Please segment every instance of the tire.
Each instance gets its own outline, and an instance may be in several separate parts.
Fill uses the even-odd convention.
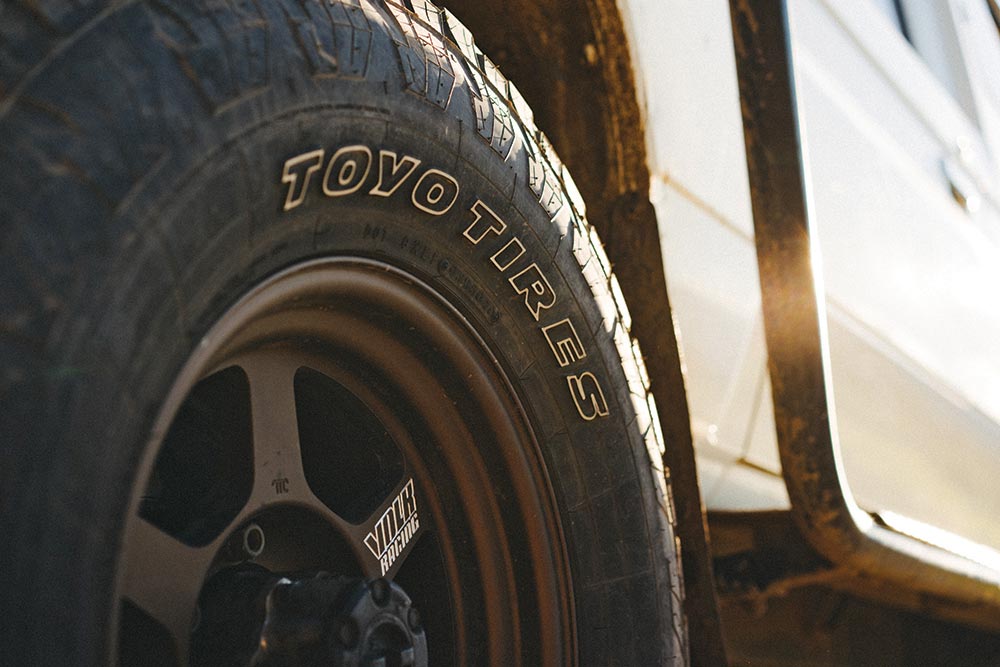
[[[0,26],[0,174],[3,434],[2,486],[5,654],[19,664],[240,663],[256,650],[266,594],[268,627],[278,633],[276,590],[285,585],[342,606],[351,581],[364,582],[351,605],[379,597],[373,579],[392,578],[393,604],[419,608],[423,619],[406,637],[424,637],[431,664],[686,664],[678,553],[655,404],[616,280],[575,188],[520,97],[451,14],[416,0],[403,6],[366,0],[239,2],[203,9],[170,0],[105,7],[80,3],[61,15],[5,7]],[[400,512],[412,492],[423,527],[411,539],[364,550],[386,514]],[[291,457],[259,441],[293,417],[301,451]],[[253,364],[280,358],[292,393],[267,394],[282,382]],[[257,529],[277,555],[246,556]],[[251,632],[240,634],[230,610],[257,616]],[[300,459],[305,475],[266,467]],[[203,642],[206,626],[237,639]],[[183,610],[153,608],[171,596],[182,598]]]

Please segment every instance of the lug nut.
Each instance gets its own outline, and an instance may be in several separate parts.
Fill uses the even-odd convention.
[[[408,610],[407,619],[408,625],[413,632],[418,632],[422,630],[422,621],[419,613],[417,609],[412,607]]]
[[[288,579],[284,577],[277,581],[267,596],[266,603],[268,611],[272,609],[282,608],[290,599],[292,582]]]
[[[372,582],[370,588],[372,598],[379,607],[384,607],[390,602],[391,594],[390,584],[384,579],[379,578]]]
[[[351,649],[355,647],[359,639],[359,629],[356,622],[353,618],[347,617],[339,620],[337,630],[337,637],[340,643],[347,648]]]

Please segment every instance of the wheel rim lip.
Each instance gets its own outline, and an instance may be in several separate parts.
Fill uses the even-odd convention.
[[[459,310],[426,283],[402,269],[370,258],[338,257],[309,260],[281,271],[254,287],[229,308],[195,347],[175,380],[157,417],[139,462],[119,554],[123,554],[128,543],[129,527],[136,519],[138,503],[171,423],[185,397],[199,380],[222,368],[242,349],[279,337],[253,330],[267,317],[294,311],[304,312],[310,308],[309,298],[322,302],[331,296],[331,284],[353,272],[376,276],[375,283],[383,282],[429,306],[426,313],[432,324],[440,325],[446,320],[461,327],[460,335],[474,343],[475,353],[488,364],[490,377],[499,384],[523,429],[522,442],[529,444],[536,484],[541,479],[542,521],[546,523],[553,546],[549,551],[551,572],[546,581],[556,594],[548,600],[549,611],[557,607],[558,629],[543,629],[549,638],[558,636],[560,647],[554,654],[552,647],[542,648],[548,656],[559,654],[565,664],[575,663],[577,654],[573,596],[567,548],[558,514],[553,490],[528,415],[499,361],[484,340]],[[110,647],[117,652],[120,603],[124,598],[122,557],[117,570]],[[518,645],[519,634],[507,632],[504,640]],[[529,555],[529,559],[539,559],[537,552]],[[516,593],[516,587],[512,586],[508,593]],[[341,290],[341,297],[352,293]]]

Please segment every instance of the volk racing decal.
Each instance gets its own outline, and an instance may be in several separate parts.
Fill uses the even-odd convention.
[[[364,543],[379,563],[382,576],[387,573],[399,555],[406,547],[420,526],[413,480],[411,478],[390,505],[380,517],[365,538]]]

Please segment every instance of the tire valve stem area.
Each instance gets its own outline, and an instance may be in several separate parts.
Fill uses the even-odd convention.
[[[263,554],[266,546],[266,539],[264,529],[260,524],[253,522],[234,532],[226,541],[219,553],[218,560],[219,564],[235,564],[252,562]]]

